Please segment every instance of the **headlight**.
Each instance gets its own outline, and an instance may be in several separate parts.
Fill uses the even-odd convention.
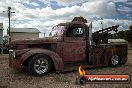
[[[11,58],[15,58],[16,56],[15,55],[15,51],[13,50],[9,50],[9,55]]]

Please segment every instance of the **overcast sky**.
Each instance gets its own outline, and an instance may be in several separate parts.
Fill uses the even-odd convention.
[[[38,28],[43,34],[44,32],[47,34],[49,33],[52,27],[61,22],[65,22],[70,21],[76,16],[82,16],[88,20],[88,22],[93,22],[93,30],[95,31],[101,28],[101,23],[100,25],[101,19],[99,18],[103,18],[104,28],[107,27],[118,24],[119,26],[120,24],[120,30],[127,30],[131,23],[132,25],[132,0],[0,0],[0,23],[3,23],[4,25],[4,29],[6,30],[8,26],[8,22],[7,13],[3,13],[3,11],[6,11],[8,6],[10,6],[12,7],[12,11],[16,12],[12,14],[11,19],[11,27],[20,28],[20,27],[24,28],[28,27],[32,28],[33,27]],[[42,33],[39,37],[43,37]],[[5,33],[7,31],[4,31],[4,35]]]

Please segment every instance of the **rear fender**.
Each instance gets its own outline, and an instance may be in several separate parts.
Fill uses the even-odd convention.
[[[42,49],[31,49],[31,50],[27,52],[21,56],[22,63],[25,63],[23,62],[27,60],[28,59],[30,59],[28,58],[36,54],[44,54],[50,57],[52,60],[54,64],[54,66],[57,72],[62,72],[64,69],[64,65],[62,59],[61,57],[60,59],[60,56],[58,54],[48,50]]]

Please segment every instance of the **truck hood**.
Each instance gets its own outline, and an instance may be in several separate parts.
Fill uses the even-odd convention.
[[[25,39],[19,40],[15,40],[11,42],[11,46],[13,44],[35,44],[48,43],[54,43],[62,41],[62,39],[57,37],[45,37],[47,38],[43,38],[33,39]]]

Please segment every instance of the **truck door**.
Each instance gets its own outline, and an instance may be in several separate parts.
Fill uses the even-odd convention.
[[[78,26],[69,26],[66,31],[64,35],[63,51],[63,61],[66,62],[70,62],[75,61],[73,62],[78,61],[84,61],[86,56],[85,52],[86,48],[85,31],[84,33],[85,29],[85,27],[80,25],[76,25]]]

